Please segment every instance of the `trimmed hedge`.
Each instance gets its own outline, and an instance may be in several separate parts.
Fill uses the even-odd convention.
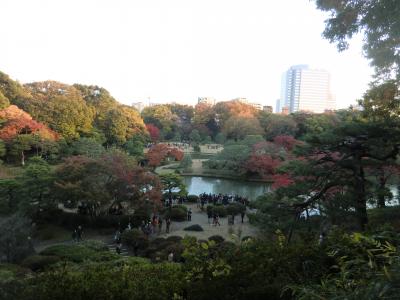
[[[74,262],[78,263],[82,262],[86,260],[93,261],[108,261],[116,259],[119,257],[118,255],[110,252],[111,251],[96,250],[92,248],[88,247],[83,244],[79,244],[67,245],[62,244],[58,245],[51,246],[47,248],[40,252],[40,255],[49,256],[55,256],[60,258],[60,259]]]
[[[171,220],[180,222],[181,221],[186,221],[187,219],[187,207],[183,205],[177,205],[170,208],[166,208],[164,211],[164,219],[171,218]]]
[[[203,228],[199,225],[198,224],[194,224],[194,225],[189,226],[183,229],[186,231],[198,231],[196,232],[204,231]]]
[[[215,214],[219,216],[220,217],[226,217],[227,215],[227,211],[225,207],[223,206],[213,206],[212,210],[213,214]]]
[[[137,245],[138,249],[142,250],[147,248],[149,244],[149,242],[147,238],[144,233],[140,230],[136,229],[131,229],[133,230],[126,230],[122,233],[121,237],[123,244],[124,244],[131,248],[134,248],[135,244]]]
[[[232,203],[226,206],[226,210],[228,215],[237,215],[241,214],[241,213],[246,211],[246,206],[240,203]]]
[[[211,213],[212,214],[216,214],[220,216],[218,217],[226,217],[228,213],[227,212],[226,208],[222,205],[209,205],[206,207],[207,213],[207,214]]]

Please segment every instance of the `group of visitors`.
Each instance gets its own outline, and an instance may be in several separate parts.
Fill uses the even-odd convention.
[[[200,205],[203,210],[205,204],[213,204],[215,205],[220,204],[227,205],[231,203],[240,203],[246,206],[249,202],[247,198],[237,195],[219,194],[203,193],[199,195],[199,200],[198,205],[199,207]]]
[[[168,198],[164,200],[164,207],[172,207],[174,205],[179,204],[183,204],[187,201],[187,197],[186,196],[172,195],[168,197]]]
[[[156,233],[160,234],[162,233],[163,223],[164,223],[162,218],[158,215],[154,214],[150,221],[146,222],[142,221],[140,228],[143,233],[147,236],[149,236]],[[168,216],[165,221],[165,232],[169,234],[171,224],[171,220]]]

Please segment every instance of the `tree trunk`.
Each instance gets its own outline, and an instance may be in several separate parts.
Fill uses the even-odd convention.
[[[358,158],[358,163],[355,168],[355,202],[355,206],[357,219],[360,230],[364,230],[368,222],[367,210],[366,203],[367,202],[365,188],[365,176],[363,167],[361,161],[361,155]]]
[[[381,175],[379,179],[379,187],[378,192],[379,190],[378,197],[378,207],[382,208],[386,206],[385,203],[385,184],[386,184],[385,180],[384,175]]]

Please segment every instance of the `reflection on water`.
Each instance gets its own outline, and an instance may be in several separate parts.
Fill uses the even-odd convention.
[[[199,195],[204,192],[214,194],[235,194],[246,197],[250,200],[255,200],[259,196],[265,193],[270,191],[270,184],[266,183],[258,182],[252,182],[217,178],[193,176],[185,176],[184,181],[187,187],[189,194]],[[387,205],[399,205],[398,197],[398,187],[392,184],[389,188],[393,195],[392,201],[388,202],[387,201]],[[370,209],[376,205],[370,204],[368,206]]]
[[[235,194],[246,197],[250,200],[255,200],[259,196],[265,193],[270,191],[270,185],[266,183],[258,182],[252,182],[224,179],[206,177],[192,176],[185,176],[184,181],[187,187],[189,194],[198,195],[202,193],[220,194]]]

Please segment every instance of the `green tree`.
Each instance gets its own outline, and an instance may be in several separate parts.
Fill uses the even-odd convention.
[[[19,135],[14,139],[10,145],[10,149],[9,151],[10,155],[20,158],[21,164],[23,167],[25,165],[25,161],[26,151],[30,151],[36,140],[34,135],[28,134],[22,134],[20,135]]]
[[[98,157],[103,154],[105,150],[103,146],[94,139],[90,138],[80,138],[72,143],[70,147],[69,152],[71,155],[84,155],[88,157]]]
[[[20,262],[24,258],[34,252],[33,246],[30,238],[31,232],[31,225],[29,219],[26,218],[20,215],[14,214],[14,215],[0,219],[0,252],[2,256],[4,255],[8,263],[13,263]]]
[[[217,134],[215,138],[215,142],[219,144],[224,144],[226,141],[226,136],[222,133],[221,132]]]
[[[390,159],[395,159],[399,151],[400,133],[397,120],[387,120],[383,123],[366,122],[362,118],[347,122],[343,122],[338,126],[322,133],[309,136],[304,140],[308,142],[298,149],[300,156],[307,159],[291,162],[288,168],[282,171],[292,173],[295,184],[284,189],[280,197],[289,197],[293,202],[296,214],[317,203],[333,202],[337,197],[347,199],[350,210],[354,210],[358,227],[363,230],[368,222],[367,210],[368,186],[366,169],[375,167]],[[390,135],[390,139],[384,138]]]
[[[144,136],[148,134],[147,133],[143,121],[137,111],[132,108],[125,106],[118,106],[118,107],[107,112],[105,119],[103,131],[105,132],[106,137],[109,144],[122,145],[135,135],[140,135]]]
[[[364,37],[364,42],[363,49],[366,57],[370,59],[372,64],[375,68],[378,76],[382,75],[388,77],[395,75],[400,80],[400,68],[399,45],[400,33],[398,29],[399,25],[400,2],[392,0],[378,0],[374,1],[356,0],[344,0],[340,1],[324,0],[316,0],[317,7],[321,10],[329,12],[329,16],[325,22],[326,26],[323,34],[331,43],[336,43],[340,52],[347,49],[349,45],[348,41],[357,33],[362,32]]]
[[[129,155],[133,156],[139,160],[143,158],[144,156],[144,145],[143,141],[140,137],[139,135],[135,135],[125,143],[124,147],[129,154]]]
[[[236,140],[244,139],[243,138],[248,135],[258,135],[264,133],[257,118],[253,117],[233,116],[227,119],[223,127],[223,132],[227,137]]]
[[[20,201],[22,210],[27,212],[30,216],[36,216],[41,212],[55,207],[56,203],[52,192],[52,188],[54,180],[53,174],[49,165],[46,161],[39,157],[33,157],[28,160],[27,165],[22,175],[17,178],[20,185],[19,192],[19,196],[22,200]]]
[[[143,119],[146,124],[153,124],[161,130],[162,134],[166,139],[170,139],[174,136],[174,132],[177,125],[178,116],[171,111],[171,107],[168,105],[155,105],[148,107],[144,108],[141,114]]]
[[[5,156],[6,152],[6,145],[3,140],[0,139],[0,158]]]
[[[201,137],[198,130],[197,129],[193,129],[189,136],[191,142],[195,143],[197,144],[201,142]]]
[[[283,135],[288,135],[295,136],[297,129],[297,125],[292,116],[288,115],[288,116],[283,115],[273,114],[263,112],[259,114],[259,119],[261,126],[264,130],[266,139],[269,140],[273,140],[276,136]]]
[[[181,195],[187,195],[187,192],[186,187],[183,181],[183,179],[180,175],[173,173],[169,173],[167,174],[163,174],[159,176],[163,189],[164,192],[168,192],[169,195],[172,195],[173,192],[177,192]]]
[[[190,155],[191,154],[185,154],[184,157],[180,163],[180,167],[183,168],[184,171],[187,172],[191,169],[192,165],[192,159]]]
[[[90,86],[78,84],[74,84],[73,87],[80,91],[81,94],[88,106],[92,107],[95,112],[94,121],[96,127],[100,128],[104,128],[106,119],[107,112],[111,110],[116,108],[119,104],[110,94],[107,90],[101,87],[97,86],[90,85]]]
[[[18,180],[19,179],[9,178],[1,178],[0,181],[0,196],[1,202],[0,200],[1,211],[4,212],[9,213],[13,213],[17,211],[19,205],[19,201],[21,200],[19,195],[20,189],[20,184]]]
[[[0,71],[0,90],[1,94],[7,99],[6,101],[3,97],[3,104],[7,104],[7,100],[13,104],[20,106],[19,105],[20,101],[28,97],[28,93],[24,90],[23,86],[16,81],[12,80],[8,75]]]
[[[238,143],[248,146],[250,148],[251,148],[256,144],[265,141],[265,139],[260,135],[247,135],[243,140]]]
[[[7,97],[5,97],[3,93],[2,93],[0,89],[0,109],[3,109],[9,106],[10,104],[10,103]]]
[[[92,125],[94,117],[94,110],[87,105],[80,92],[72,86],[53,81],[45,81],[43,82],[37,82],[24,85],[30,97],[21,100],[18,105],[24,110],[30,113],[34,119],[46,124],[51,128],[58,132],[65,138],[69,140],[76,138],[83,134],[89,133],[92,129]]]

